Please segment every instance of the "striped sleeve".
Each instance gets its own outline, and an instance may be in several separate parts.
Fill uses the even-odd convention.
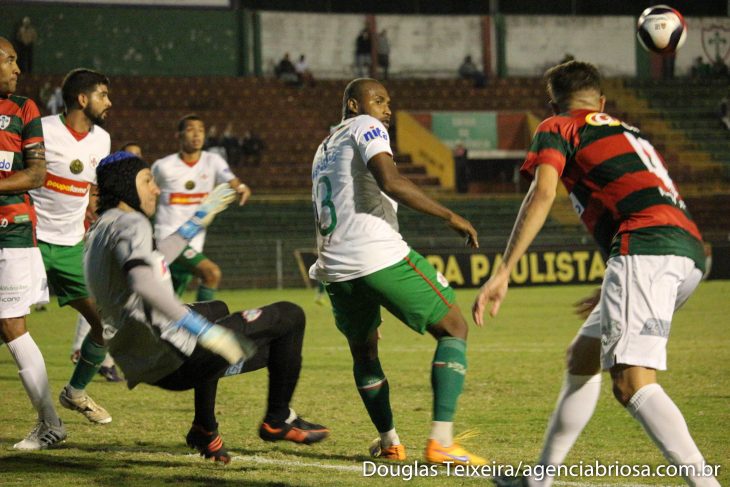
[[[23,149],[30,145],[44,142],[43,141],[43,132],[40,113],[34,101],[30,99],[26,99],[21,109],[21,114],[23,125],[21,146]]]
[[[570,120],[563,117],[551,117],[543,122],[539,125],[533,138],[526,159],[521,168],[521,173],[527,178],[532,179],[538,165],[545,164],[551,165],[557,170],[559,175],[562,175],[568,157],[573,151],[571,141],[564,135],[570,127],[566,127],[565,121]]]

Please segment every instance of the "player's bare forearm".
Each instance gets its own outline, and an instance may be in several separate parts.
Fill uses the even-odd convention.
[[[509,273],[529,247],[543,226],[555,199],[558,173],[552,166],[540,165],[536,172],[536,178],[525,197],[521,206],[504,253],[502,266]]]
[[[41,186],[44,181],[46,173],[46,166],[45,159],[31,158],[26,158],[26,168],[6,178],[0,180],[0,194],[10,194],[24,192]]]
[[[229,181],[230,186],[238,193],[239,206],[243,206],[250,197],[252,193],[251,189],[246,184],[241,182],[237,177]]]
[[[368,166],[382,191],[397,202],[417,211],[443,219],[455,231],[467,238],[467,246],[478,247],[477,233],[470,223],[460,216],[429,197],[411,181],[399,173],[391,156],[386,153],[379,153],[368,162]]]

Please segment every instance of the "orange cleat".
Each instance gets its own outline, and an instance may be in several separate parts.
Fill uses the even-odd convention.
[[[392,445],[386,448],[383,448],[380,438],[376,438],[369,446],[370,457],[388,460],[398,460],[402,461],[407,459],[405,448],[403,444],[396,445]]]

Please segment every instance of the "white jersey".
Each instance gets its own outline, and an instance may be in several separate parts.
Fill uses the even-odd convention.
[[[38,240],[59,245],[75,245],[82,241],[85,231],[84,222],[91,185],[96,185],[96,167],[101,159],[110,154],[110,134],[95,124],[84,138],[77,140],[64,123],[60,115],[42,117],[42,122],[46,151],[46,177],[42,186],[30,191],[37,215],[36,231]]]
[[[316,214],[318,259],[309,271],[310,278],[332,282],[344,281],[368,275],[396,263],[408,254],[409,248],[398,231],[397,212],[397,203],[382,192],[367,166],[368,161],[374,156],[384,152],[392,155],[387,131],[380,121],[368,115],[362,115],[343,121],[318,148],[313,161],[312,172],[312,197]]]
[[[152,172],[155,180],[161,191],[155,218],[155,238],[159,241],[173,233],[184,223],[192,217],[197,207],[206,196],[219,184],[231,181],[235,178],[226,161],[216,154],[202,150],[200,158],[195,164],[189,164],[183,161],[177,153],[169,155],[154,162],[152,166]],[[197,251],[202,253],[205,237],[205,231],[201,231],[188,244]]]

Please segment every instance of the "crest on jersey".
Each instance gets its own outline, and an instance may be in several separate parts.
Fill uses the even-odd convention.
[[[606,125],[611,126],[617,126],[621,124],[620,121],[604,113],[593,112],[585,116],[586,121],[589,125],[598,126],[602,126]]]
[[[84,168],[84,164],[78,159],[74,159],[70,164],[70,169],[71,173],[76,174],[80,174],[83,170]]]
[[[6,115],[0,115],[0,130],[2,130],[6,129],[9,125],[11,121],[11,117]]]
[[[262,310],[260,309],[252,309],[250,310],[246,310],[241,313],[246,322],[251,322],[256,320],[262,314]]]
[[[183,253],[183,256],[187,259],[192,259],[197,255],[197,251],[196,250],[191,248],[187,248]]]
[[[196,185],[194,181],[190,180],[185,182],[185,187],[187,190],[191,190],[195,188]]]

